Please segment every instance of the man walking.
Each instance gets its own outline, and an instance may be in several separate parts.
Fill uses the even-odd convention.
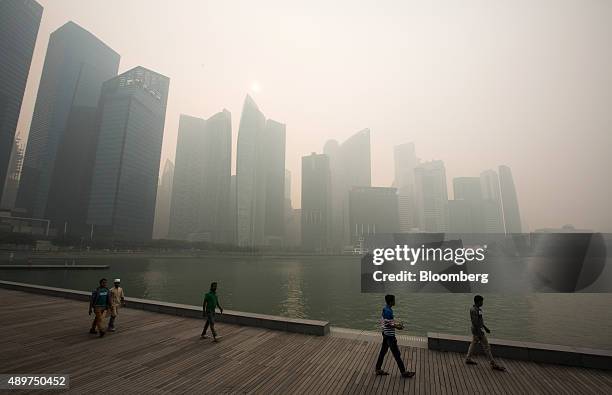
[[[490,333],[490,330],[484,325],[483,314],[481,309],[484,299],[481,295],[476,295],[474,298],[474,305],[471,307],[470,312],[472,339],[465,361],[466,364],[471,365],[475,365],[478,363],[471,359],[474,354],[477,343],[480,343],[492,369],[500,371],[505,371],[506,369],[495,362],[493,358],[486,334],[483,332]]]
[[[108,327],[108,331],[113,332],[115,331],[115,321],[118,315],[119,307],[125,307],[125,300],[124,291],[122,287],[120,287],[120,279],[114,279],[114,287],[110,291],[110,298],[111,306],[110,311],[111,317],[109,321]]]
[[[403,329],[403,325],[399,322],[395,322],[392,308],[395,304],[395,295],[386,295],[385,300],[386,304],[382,311],[382,315],[381,324],[383,340],[376,366],[376,375],[388,375],[389,373],[381,369],[386,353],[390,349],[395,359],[401,373],[401,376],[405,378],[410,378],[414,376],[416,372],[407,371],[401,358],[401,354],[397,344],[397,340],[395,334],[395,329]]]
[[[210,326],[213,337],[213,341],[217,342],[218,340],[217,334],[214,327],[215,315],[215,310],[218,306],[221,314],[223,313],[223,309],[220,305],[216,294],[217,286],[217,282],[212,282],[210,286],[210,291],[204,295],[203,310],[203,316],[206,320],[201,336],[202,340],[208,338],[206,334],[208,327]]]
[[[99,281],[99,287],[94,290],[93,291],[90,299],[89,312],[90,317],[93,311],[95,315],[90,331],[91,335],[99,332],[99,336],[102,337],[106,334],[103,325],[103,321],[107,310],[111,307],[110,302],[109,290],[107,287],[107,280],[104,278]],[[96,330],[97,327],[98,332]]]

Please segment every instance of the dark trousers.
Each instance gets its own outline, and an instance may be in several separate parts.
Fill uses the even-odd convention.
[[[209,326],[210,326],[213,336],[214,337],[218,336],[217,335],[214,326],[215,312],[207,311],[206,313],[205,311],[206,321],[201,335],[205,335],[207,331]]]
[[[396,361],[398,366],[401,373],[404,373],[406,370],[405,366],[401,358],[401,354],[397,344],[397,340],[395,336],[387,336],[383,334],[383,340],[380,351],[378,359],[376,365],[376,370],[381,370],[384,358],[388,350],[390,349]]]

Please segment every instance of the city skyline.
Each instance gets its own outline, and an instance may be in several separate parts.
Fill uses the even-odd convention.
[[[338,4],[321,14],[320,4],[302,5],[303,14],[312,16],[312,27],[286,7],[279,7],[271,17],[254,11],[258,18],[285,16],[280,19],[289,36],[297,39],[297,49],[311,51],[320,46],[316,56],[329,55],[330,69],[307,60],[290,79],[268,60],[255,57],[255,63],[239,65],[236,61],[246,47],[233,35],[223,38],[224,30],[213,17],[226,18],[237,9],[235,4],[220,5],[185,3],[205,19],[203,31],[191,28],[200,25],[163,2],[158,9],[139,6],[138,2],[122,5],[122,15],[113,15],[113,24],[100,17],[114,8],[93,4],[83,7],[77,2],[40,2],[45,7],[18,131],[25,137],[32,108],[32,94],[36,88],[48,33],[72,18],[122,54],[120,71],[141,63],[173,77],[162,157],[162,163],[173,155],[180,111],[207,118],[222,106],[236,113],[245,94],[249,89],[259,104],[287,124],[287,166],[294,176],[293,183],[299,185],[299,161],[301,156],[320,149],[320,142],[332,137],[340,141],[363,127],[372,128],[372,186],[390,186],[393,180],[392,147],[414,140],[423,159],[444,159],[446,166],[448,187],[455,176],[477,176],[482,170],[506,163],[512,168],[527,229],[558,227],[566,223],[603,231],[612,229],[612,214],[605,208],[612,197],[612,186],[596,181],[606,178],[604,170],[612,166],[605,149],[611,145],[610,116],[605,109],[610,102],[610,81],[602,71],[610,69],[610,48],[601,40],[611,28],[604,22],[611,9],[609,3],[580,8],[582,17],[575,29],[562,22],[574,17],[578,2],[555,4],[556,14],[547,14],[549,3],[531,7],[533,14],[518,27],[511,24],[521,7],[504,5],[502,10],[462,10],[435,18],[427,6],[389,4],[389,8],[368,13],[366,5],[350,9],[354,12],[339,18],[338,23],[352,33],[356,22],[365,21],[381,27],[381,34],[398,34],[389,44],[402,43],[402,53],[411,48],[411,56],[392,57],[389,46],[361,35],[342,49],[344,35],[332,28],[330,17],[342,9]],[[135,10],[160,23],[169,15],[182,22],[182,29],[172,32],[161,30],[169,39],[184,38],[185,42],[172,50],[172,56],[158,56],[157,46],[164,46],[168,40],[129,17]],[[286,45],[241,14],[232,16],[232,28],[242,32],[251,29],[255,52],[264,44],[283,51]],[[323,85],[306,77],[305,83],[295,83],[308,66],[317,74],[350,70],[349,74],[328,86],[318,101],[311,95]],[[395,26],[394,10],[398,16],[424,19],[410,28],[425,38],[422,43],[406,37]],[[384,74],[397,75],[402,66],[406,70],[405,79],[374,79],[367,69],[378,69],[384,65],[392,68]],[[117,33],[129,24],[133,27],[133,42],[144,44],[137,49],[123,42]],[[512,46],[527,33],[537,38],[523,47]],[[395,100],[400,90],[404,96],[399,101],[379,100],[386,89]],[[555,45],[557,36],[572,37],[562,49]],[[208,56],[193,57],[188,48],[202,48]],[[360,65],[349,56],[370,53]],[[556,66],[536,53],[553,53]],[[218,58],[220,49],[233,48],[228,58]],[[585,41],[589,42],[590,57],[580,56]],[[293,71],[295,64],[286,59],[278,65]],[[547,30],[541,30],[539,15],[548,17]],[[293,188],[292,201],[299,205],[299,188]],[[572,74],[575,83],[565,77],[578,69],[591,72]],[[565,192],[568,178],[572,180],[572,195]],[[475,84],[474,76],[482,77],[488,85]],[[445,62],[460,53],[464,55],[456,62]],[[515,63],[505,61],[510,53]],[[314,35],[313,26],[322,31]],[[247,5],[246,14],[255,6]],[[237,130],[235,118],[233,141]]]

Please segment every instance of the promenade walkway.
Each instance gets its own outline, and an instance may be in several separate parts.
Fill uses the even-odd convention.
[[[219,324],[217,329],[224,337],[219,343],[199,339],[203,322],[199,320],[124,308],[118,320],[118,331],[103,338],[88,334],[90,322],[86,303],[4,289],[0,289],[0,373],[70,374],[70,392],[79,394],[110,393],[130,394],[199,393],[276,393],[280,394],[303,393],[389,394],[397,393],[436,394],[461,394],[548,393],[555,394],[612,393],[612,372],[508,360],[499,361],[509,369],[505,374],[488,369],[485,359],[478,358],[479,366],[464,366],[462,355],[432,351],[421,347],[400,347],[409,369],[417,371],[414,379],[402,379],[390,353],[383,367],[392,373],[388,377],[375,377],[373,368],[379,349],[378,342],[331,336],[309,336],[249,327]]]

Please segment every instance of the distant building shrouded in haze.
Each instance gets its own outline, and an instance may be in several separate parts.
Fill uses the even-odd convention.
[[[331,175],[329,159],[328,155],[312,153],[311,155],[302,157],[301,220],[301,241],[302,248],[309,251],[324,252],[329,250],[331,226]]]
[[[344,143],[340,144],[334,140],[327,141],[324,147],[324,154],[328,156],[330,161],[332,192],[332,222],[331,243],[334,250],[341,251],[352,242],[349,215],[349,193],[353,187],[371,187],[371,162],[370,129],[363,129],[347,139]]]
[[[486,170],[481,173],[480,177],[483,200],[483,205],[485,225],[485,233],[491,233],[501,234],[505,233],[503,219],[500,190],[499,179],[497,173],[493,170]]]
[[[169,85],[169,78],[142,67],[138,66],[104,83],[99,108],[99,133],[88,213],[88,222],[93,228],[94,239],[98,238],[122,241],[149,241],[152,236],[160,160]]]
[[[414,170],[420,161],[416,156],[414,143],[406,143],[394,147],[394,164],[395,174],[394,185],[398,191],[399,218],[400,228],[400,232],[409,232],[418,227],[418,219],[416,213],[415,190],[415,177]]]
[[[11,209],[15,200],[14,189],[9,190],[10,196],[3,198],[3,191],[6,183],[7,188],[14,188],[15,175],[11,173],[10,161],[14,147],[14,141],[23,98],[37,36],[44,7],[34,0],[22,0],[18,1],[2,0],[0,4],[0,197],[4,199],[3,207],[10,203]],[[14,177],[7,181],[7,177]]]
[[[399,232],[398,206],[397,192],[396,188],[377,187],[353,187],[349,194],[349,203],[351,238],[351,243],[354,245],[358,244],[360,238],[370,235],[381,234],[395,233]]]
[[[11,155],[8,168],[4,191],[0,204],[0,209],[11,210],[14,208],[15,201],[18,189],[21,169],[23,163],[24,147],[19,136],[16,136]]]
[[[60,235],[64,231],[77,235],[86,228],[85,224],[92,167],[96,150],[97,137],[96,118],[102,84],[117,74],[120,56],[91,33],[72,22],[68,22],[51,34],[46,54],[31,125],[15,208],[23,216],[49,219]]]
[[[282,246],[284,237],[284,205],[285,157],[286,135],[285,125],[272,120],[267,120],[251,97],[247,95],[241,116],[237,144],[236,179],[236,242],[239,246],[248,247],[271,245]]]
[[[455,233],[485,233],[485,226],[484,209],[481,186],[481,181],[479,177],[458,177],[453,179],[454,200],[449,200],[449,231]]]
[[[445,167],[443,161],[437,160],[420,164],[415,169],[415,188],[417,212],[419,219],[419,230],[426,232],[444,232],[448,231],[448,196]]]
[[[506,234],[518,233],[522,233],[522,227],[517,194],[511,170],[508,166],[500,165],[499,168],[499,178],[502,206]]]
[[[174,164],[167,158],[157,191],[153,237],[155,239],[167,239],[169,231],[170,210],[172,190],[174,170]]]
[[[176,164],[172,194],[170,229],[170,238],[191,241],[205,241],[217,243],[229,243],[233,240],[230,219],[231,161],[231,115],[229,111],[224,110],[206,120],[181,114],[180,120],[175,160]]]

